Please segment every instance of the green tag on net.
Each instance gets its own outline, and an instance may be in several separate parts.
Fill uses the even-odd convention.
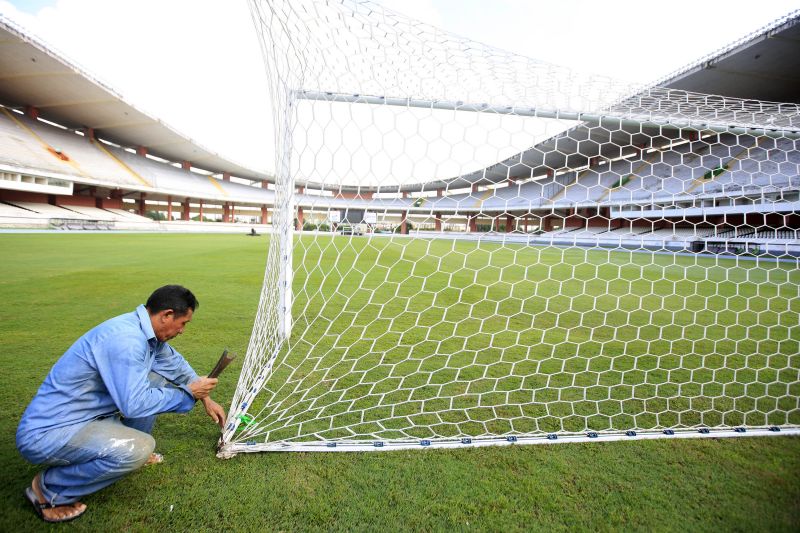
[[[236,417],[240,420],[241,424],[238,429],[240,430],[255,424],[255,419],[251,416],[247,414],[241,414]]]

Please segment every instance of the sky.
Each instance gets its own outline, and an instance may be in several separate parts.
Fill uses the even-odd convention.
[[[271,130],[267,86],[259,44],[247,3],[243,0],[0,0],[0,13],[17,23],[123,96],[136,107],[160,119],[207,148],[251,168],[271,171],[273,166]],[[585,72],[593,72],[636,83],[652,82],[800,7],[800,0],[773,0],[673,0],[659,3],[628,0],[381,0],[379,4],[445,30],[511,52]]]

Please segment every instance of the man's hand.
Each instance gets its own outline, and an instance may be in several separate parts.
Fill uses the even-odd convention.
[[[225,412],[223,408],[209,397],[207,395],[202,401],[204,405],[206,411],[209,416],[223,429],[226,418]]]
[[[202,400],[208,397],[210,393],[216,386],[218,382],[217,378],[201,377],[187,385],[196,400]]]

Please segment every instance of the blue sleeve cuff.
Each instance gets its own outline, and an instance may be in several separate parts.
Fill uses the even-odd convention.
[[[191,410],[194,406],[197,400],[194,397],[187,385],[182,385],[177,388],[184,393],[183,396],[180,407],[181,407],[181,412],[187,412]]]

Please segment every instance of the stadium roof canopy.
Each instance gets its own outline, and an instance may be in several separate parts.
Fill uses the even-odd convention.
[[[20,108],[31,106],[38,109],[39,117],[72,129],[93,128],[96,136],[124,147],[146,147],[149,154],[174,162],[190,161],[192,166],[215,173],[228,173],[244,179],[275,181],[267,173],[254,170],[233,162],[206,148],[157,119],[134,107],[113,90],[106,86],[35,38],[27,34],[7,19],[0,16],[0,103],[8,107]]]
[[[739,98],[775,102],[800,103],[800,12],[796,11],[764,28],[737,41],[721,50],[699,60],[657,82],[656,85],[674,89]]]

